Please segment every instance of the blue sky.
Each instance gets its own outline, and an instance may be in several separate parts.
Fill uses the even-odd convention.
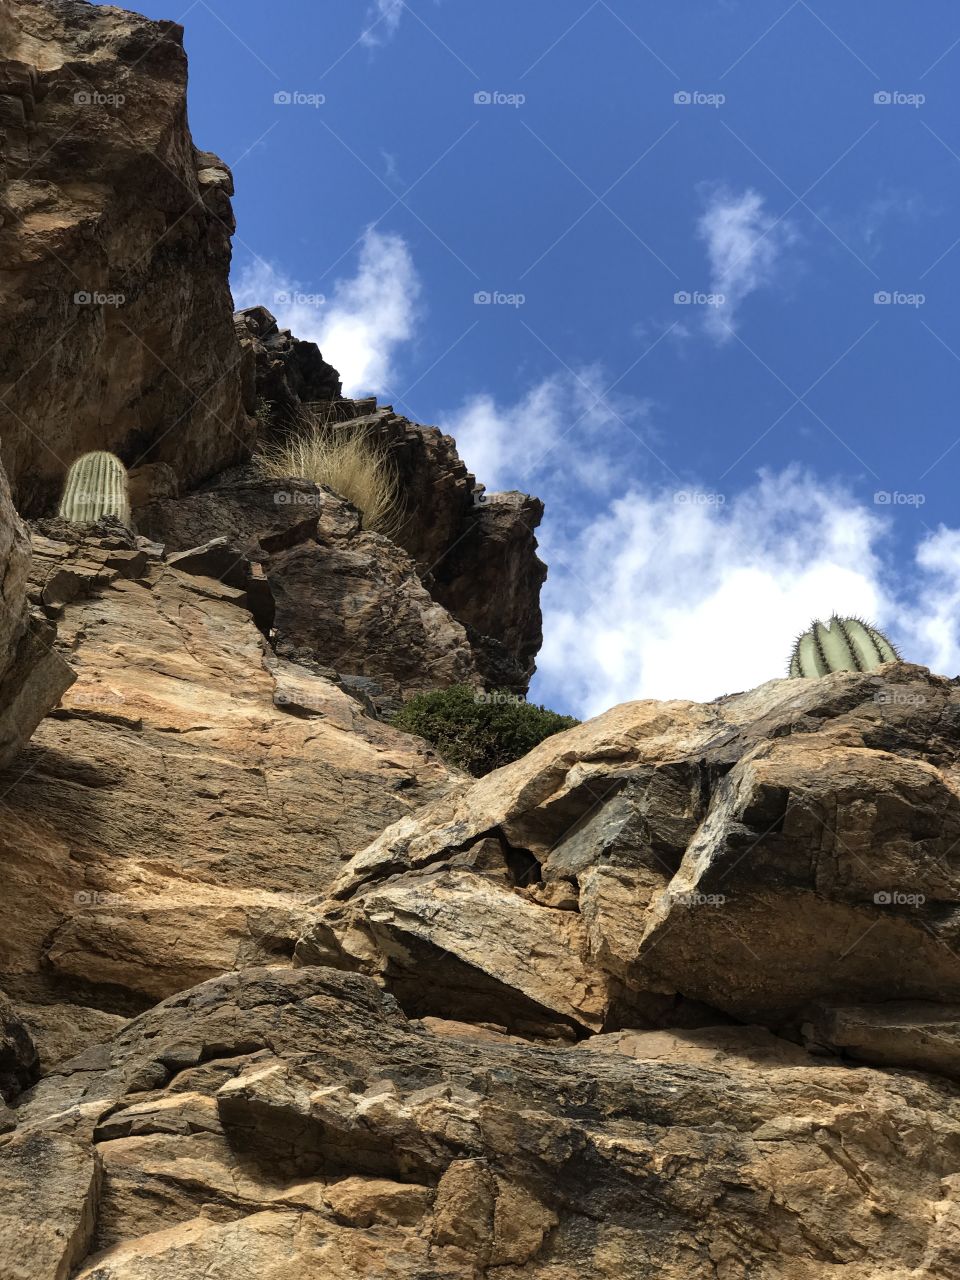
[[[831,610],[872,614],[911,657],[952,675],[958,672],[960,403],[960,112],[960,12],[953,3],[694,0],[655,4],[581,0],[285,0],[282,10],[247,0],[200,0],[182,9],[148,0],[140,11],[184,22],[191,63],[190,113],[195,140],[232,164],[237,185],[234,289],[240,303],[262,302],[342,370],[352,392],[372,391],[410,417],[450,429],[481,482],[538,493],[548,504],[540,542],[552,573],[544,596],[546,643],[533,695],[560,709],[585,714],[634,696],[714,697],[780,674],[794,633]]]

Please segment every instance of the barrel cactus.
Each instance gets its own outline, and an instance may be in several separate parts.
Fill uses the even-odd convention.
[[[92,452],[79,457],[69,468],[58,515],[63,519],[78,523],[94,523],[105,516],[113,516],[130,525],[127,471],[118,457],[108,452]]]
[[[836,671],[868,671],[886,662],[899,660],[900,654],[889,640],[876,628],[857,618],[843,618],[833,615],[826,624],[817,620],[797,640],[791,656],[789,671],[790,677],[820,677]]]

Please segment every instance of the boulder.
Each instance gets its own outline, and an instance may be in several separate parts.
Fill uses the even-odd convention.
[[[762,1025],[797,1038],[813,1007],[923,1002],[928,1012],[876,1032],[885,1046],[866,1060],[914,1065],[953,1060],[946,1048],[960,991],[960,807],[953,779],[960,751],[960,688],[907,664],[890,664],[869,674],[841,673],[819,680],[783,680],[710,704],[630,703],[546,741],[524,758],[404,820],[354,859],[335,887],[324,917],[301,941],[302,955],[380,976],[412,1014],[454,1016],[458,1006],[471,1008],[473,1018],[556,1034],[559,1024],[575,1035],[623,1026],[667,1026],[733,1020]],[[859,1035],[837,1013],[825,1033],[825,1044],[851,1052]],[[921,1053],[922,1037],[936,1034],[939,1049]],[[940,1006],[949,1007],[947,1024],[932,1030]]]

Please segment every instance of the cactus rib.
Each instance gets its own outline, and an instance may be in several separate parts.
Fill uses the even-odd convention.
[[[814,678],[842,670],[863,672],[871,670],[886,662],[900,660],[900,655],[896,648],[877,628],[857,617],[841,617],[835,614],[825,623],[815,619],[808,631],[802,634],[795,643],[789,663],[789,675],[793,678],[803,677]]]
[[[105,516],[114,516],[129,526],[130,516],[126,469],[118,457],[108,452],[91,452],[76,459],[69,469],[58,514],[61,518],[77,523],[94,523]]]

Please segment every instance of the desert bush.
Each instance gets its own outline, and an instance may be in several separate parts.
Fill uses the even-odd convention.
[[[391,719],[394,726],[424,738],[433,745],[444,760],[478,777],[520,758],[545,739],[580,723],[576,718],[559,714],[508,693],[483,693],[463,685],[416,695]]]
[[[343,496],[361,512],[363,529],[394,537],[403,524],[403,511],[396,469],[387,449],[371,439],[368,432],[349,423],[337,423],[325,414],[311,412],[304,415],[294,430],[282,439],[264,445],[258,459],[263,474],[272,480],[296,477],[327,486]]]

